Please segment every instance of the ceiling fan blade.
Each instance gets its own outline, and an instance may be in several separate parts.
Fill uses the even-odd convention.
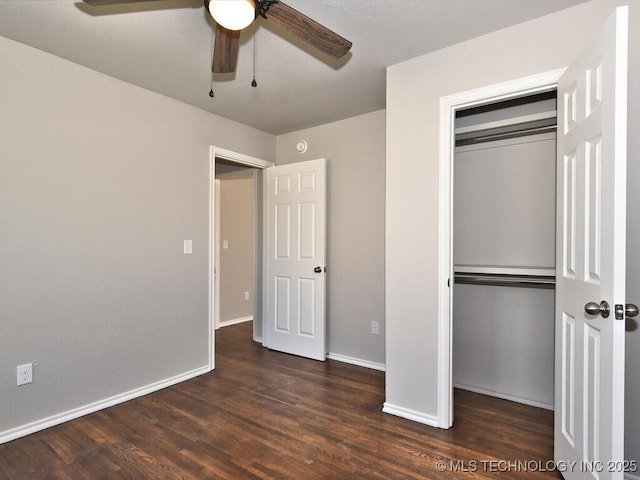
[[[278,0],[278,3],[272,4],[266,13],[266,18],[271,22],[290,33],[323,52],[334,57],[339,58],[343,56],[350,50],[352,43],[334,32],[282,2]]]
[[[128,4],[148,2],[163,1],[164,0],[83,0],[83,2],[91,6],[106,6],[115,5]]]
[[[240,38],[240,30],[229,30],[223,27],[219,24],[216,24],[216,29],[213,54],[212,69],[212,73],[230,73],[235,72],[236,68]]]

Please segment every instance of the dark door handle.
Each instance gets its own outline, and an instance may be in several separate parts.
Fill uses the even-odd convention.
[[[321,272],[326,271],[326,267],[315,266],[314,271],[316,273],[323,273]]]

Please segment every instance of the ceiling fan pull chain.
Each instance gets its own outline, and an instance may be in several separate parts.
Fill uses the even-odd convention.
[[[253,26],[253,78],[251,84],[252,87],[257,87],[257,83],[255,78],[256,66],[256,22],[254,19]]]
[[[210,58],[213,58],[214,46],[214,36],[213,25],[211,25],[211,44],[210,51],[211,49]],[[210,76],[211,87],[210,89],[209,96],[214,99],[213,82],[213,73],[211,73]]]

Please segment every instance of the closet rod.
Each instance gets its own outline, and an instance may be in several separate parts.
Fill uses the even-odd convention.
[[[515,287],[540,288],[552,289],[555,288],[555,276],[527,275],[499,274],[490,274],[457,272],[454,277],[455,283],[462,284],[468,284]]]

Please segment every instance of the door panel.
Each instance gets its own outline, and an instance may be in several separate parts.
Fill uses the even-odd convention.
[[[558,275],[556,289],[556,316],[555,461],[567,468],[563,475],[568,479],[622,480],[623,476],[624,404],[624,319],[616,319],[613,311],[616,304],[624,305],[626,211],[626,199],[627,7],[620,7],[606,23],[598,36],[569,67],[558,84],[558,148],[557,253]],[[604,300],[610,304],[611,315],[585,313],[585,305],[590,302],[600,303]]]
[[[266,177],[267,267],[266,295],[267,313],[264,343],[269,348],[324,361],[326,355],[325,324],[325,230],[326,214],[325,197],[326,161],[322,159],[268,168]]]

